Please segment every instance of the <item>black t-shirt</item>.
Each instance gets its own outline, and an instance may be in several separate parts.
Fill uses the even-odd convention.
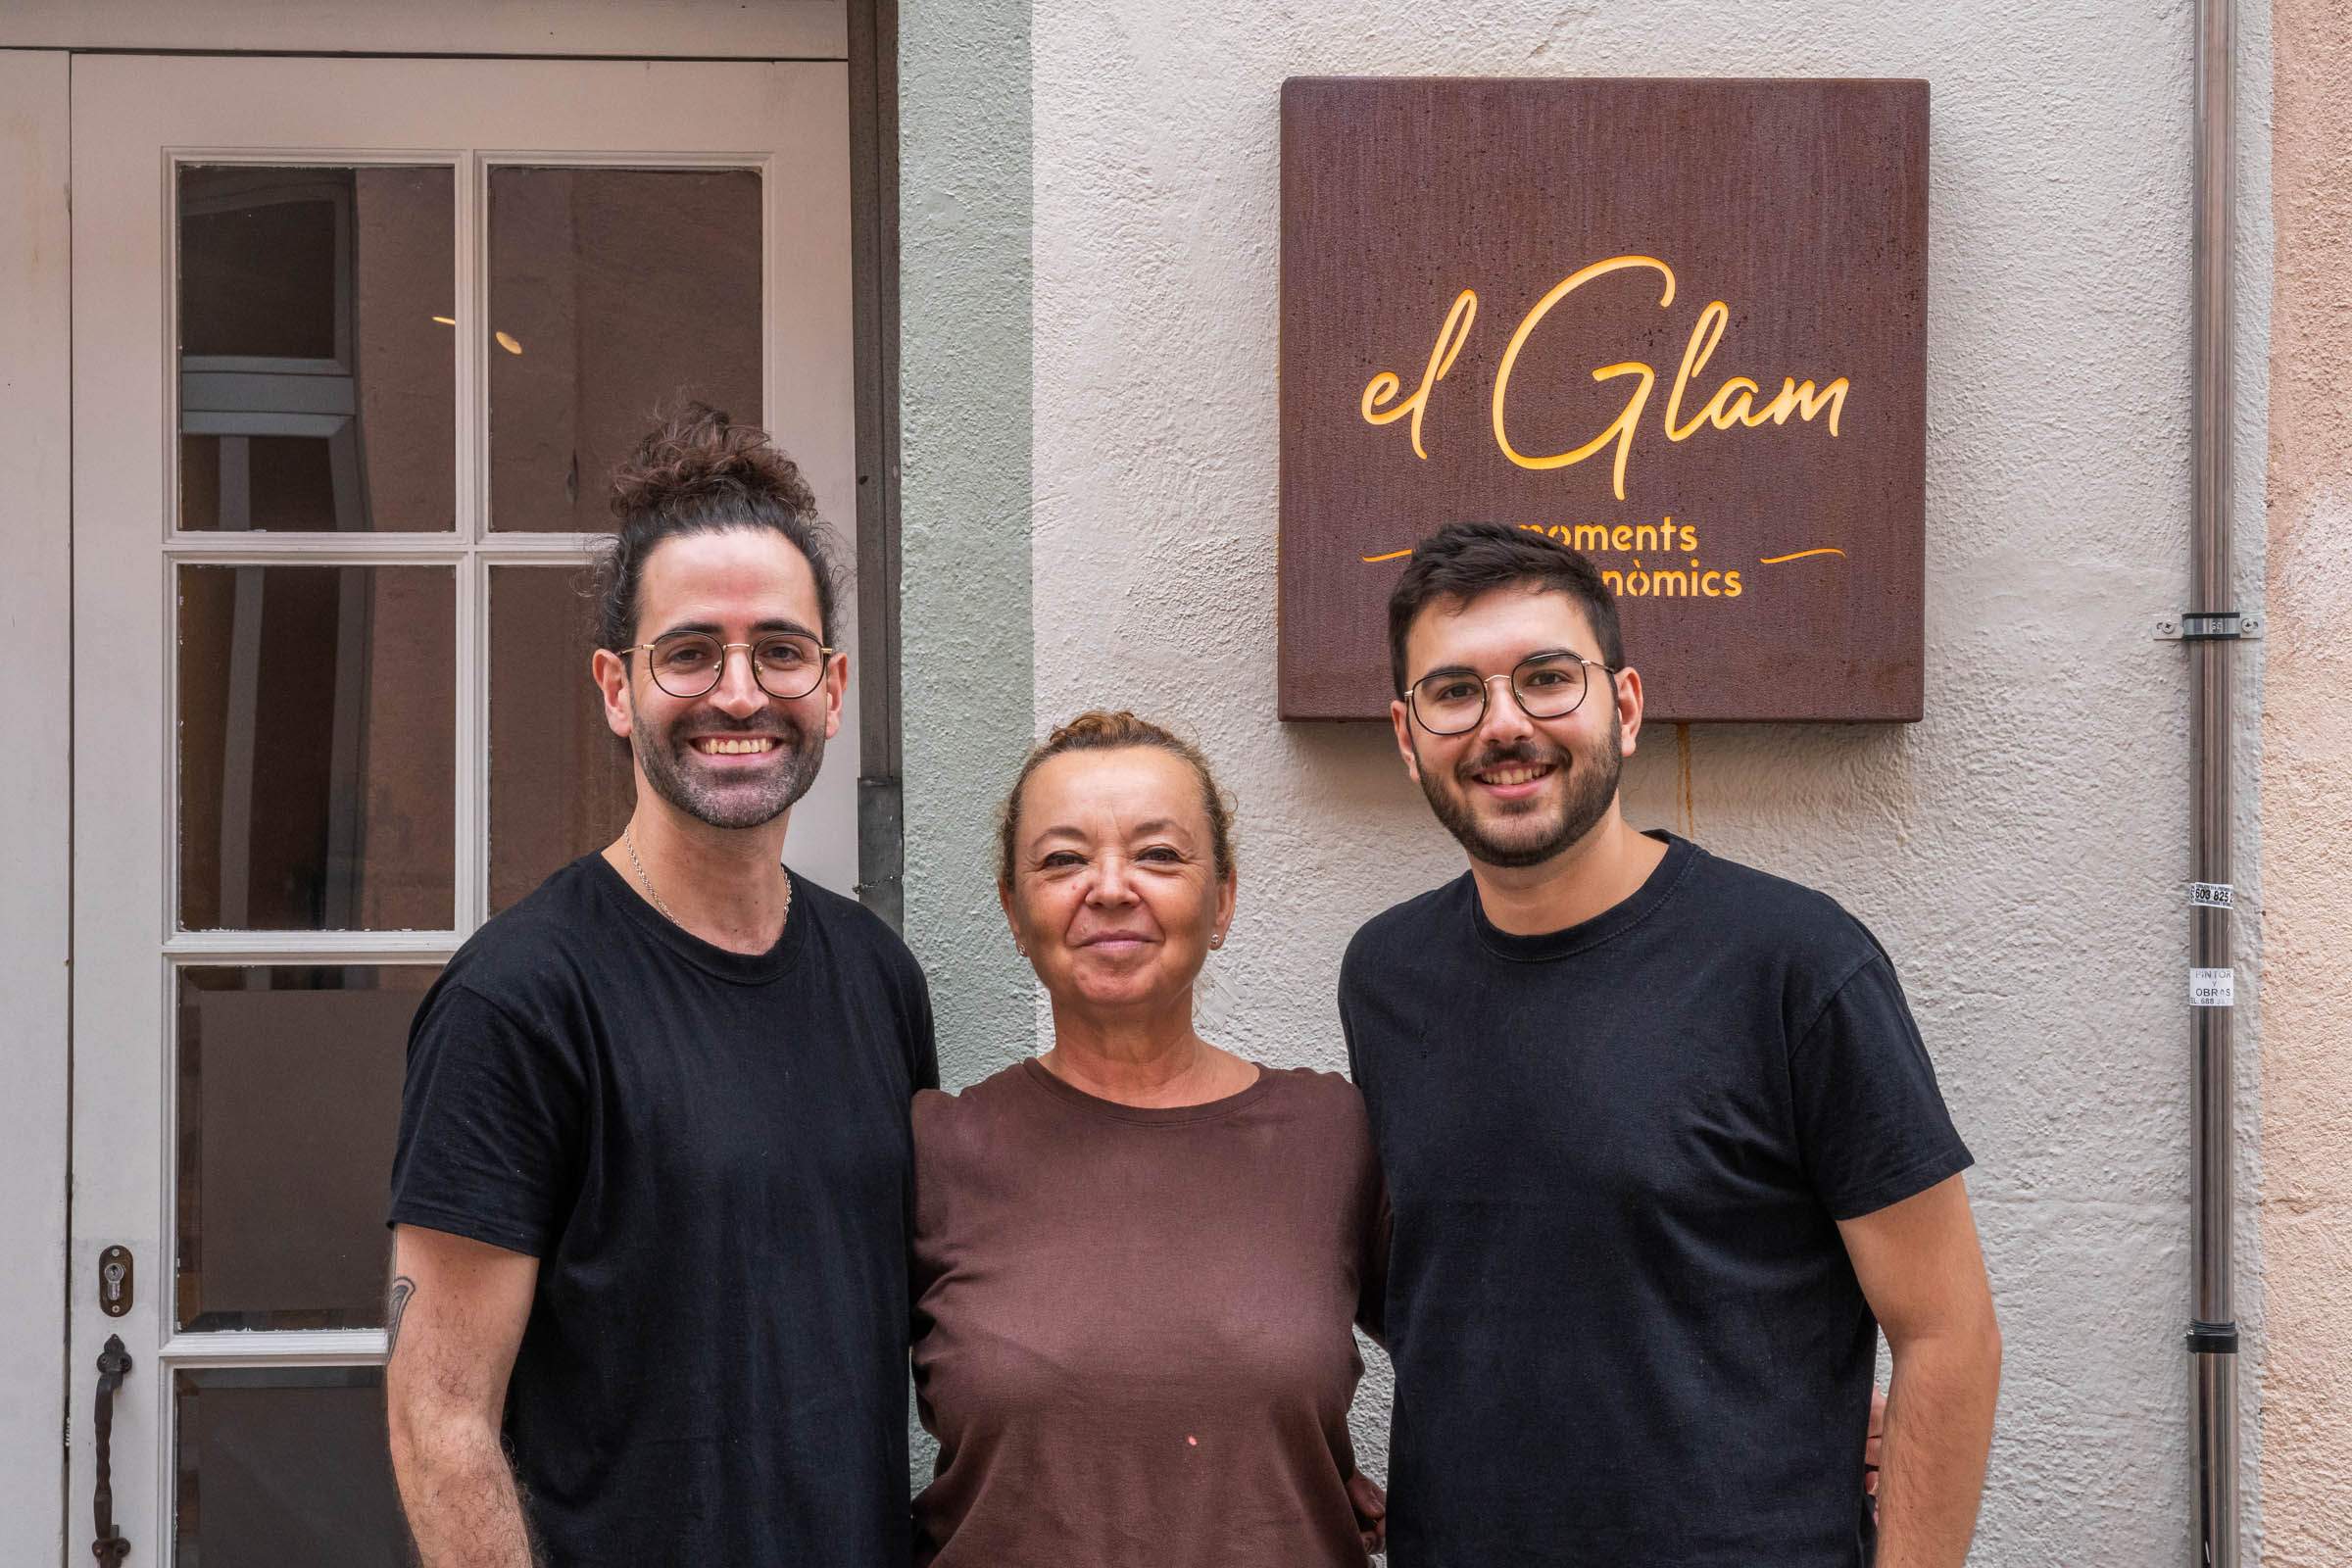
[[[661,916],[595,855],[573,861],[466,943],[424,1001],[412,1029],[389,1218],[538,1256],[537,1291],[511,1381],[505,1423],[533,1529],[556,1565],[780,1564],[864,1568],[906,1561],[909,1550],[906,1419],[911,1093],[937,1080],[929,1000],[920,970],[900,940],[863,907],[796,876],[784,935],[766,955],[739,956],[702,941]]]
[[[1394,1215],[1384,1324],[1396,1374],[1390,1477],[1392,1568],[1850,1568],[1865,1561],[1861,1482],[1877,1328],[1835,1225],[1916,1194],[1969,1165],[1886,956],[1832,900],[1663,835],[1668,854],[1635,896],[1585,924],[1534,937],[1503,934],[1486,918],[1469,875],[1377,916],[1351,942],[1339,998],[1354,1074],[1366,1097]]]

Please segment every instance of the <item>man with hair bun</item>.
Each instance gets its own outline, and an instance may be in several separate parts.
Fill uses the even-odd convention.
[[[906,1343],[911,1095],[938,1082],[929,1001],[916,961],[882,920],[781,864],[788,821],[839,725],[849,663],[829,640],[838,625],[833,572],[807,483],[763,435],[698,404],[651,433],[613,480],[617,531],[599,560],[600,647],[592,662],[608,724],[634,757],[636,807],[617,841],[564,867],[465,944],[422,1003],[412,1031],[390,1206],[394,1238],[386,1376],[391,1450],[402,1502],[424,1568],[681,1563],[866,1568],[907,1561]]]
[[[1492,524],[1459,524],[1420,541],[1391,599],[1392,720],[1404,767],[1470,859],[1465,876],[1382,913],[1358,931],[1342,964],[1339,1009],[1394,1212],[1382,1318],[1396,1376],[1388,1498],[1393,1568],[1861,1568],[1872,1552],[1861,1472],[1879,1329],[1893,1355],[1878,1492],[1878,1568],[1959,1568],[1974,1527],[1999,1382],[2000,1338],[1961,1171],[1970,1165],[1886,952],[1831,899],[1625,822],[1618,779],[1642,728],[1642,685],[1622,648],[1613,599],[1589,560],[1535,534]]]

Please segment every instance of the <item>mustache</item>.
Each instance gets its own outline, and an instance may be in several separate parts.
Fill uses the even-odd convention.
[[[1520,742],[1507,746],[1490,748],[1456,766],[1457,775],[1465,777],[1494,768],[1511,765],[1546,765],[1566,767],[1570,764],[1569,755],[1562,749]]]
[[[672,733],[689,729],[698,734],[720,734],[737,738],[766,736],[784,740],[801,733],[800,726],[761,715],[739,719],[717,711],[685,714],[666,727]]]

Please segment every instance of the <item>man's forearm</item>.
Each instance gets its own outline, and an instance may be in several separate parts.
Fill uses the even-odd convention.
[[[533,1568],[534,1561],[516,1484],[496,1428],[474,1419],[420,1422],[424,1429],[395,1446],[395,1472],[402,1503],[423,1568]]]
[[[1877,1568],[1958,1568],[1965,1562],[1977,1518],[1997,1399],[2001,1349],[1997,1331],[1988,1321],[1979,1333],[1923,1337],[1895,1348],[1888,1391],[1879,1493],[1880,1533]]]

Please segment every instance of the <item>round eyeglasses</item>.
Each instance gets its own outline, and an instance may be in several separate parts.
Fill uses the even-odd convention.
[[[657,685],[673,699],[690,700],[707,695],[720,682],[730,651],[746,650],[757,685],[772,699],[791,700],[806,696],[822,682],[828,658],[837,652],[809,637],[791,633],[769,633],[750,642],[729,643],[702,632],[680,632],[615,652],[625,659],[630,653],[646,653],[646,667]]]
[[[1530,655],[1505,675],[1481,676],[1465,669],[1439,670],[1410,685],[1405,696],[1412,714],[1431,735],[1461,735],[1477,728],[1486,717],[1490,682],[1507,679],[1514,700],[1529,718],[1555,719],[1569,715],[1582,704],[1591,685],[1588,669],[1613,676],[1622,666],[1600,663],[1561,650]]]

